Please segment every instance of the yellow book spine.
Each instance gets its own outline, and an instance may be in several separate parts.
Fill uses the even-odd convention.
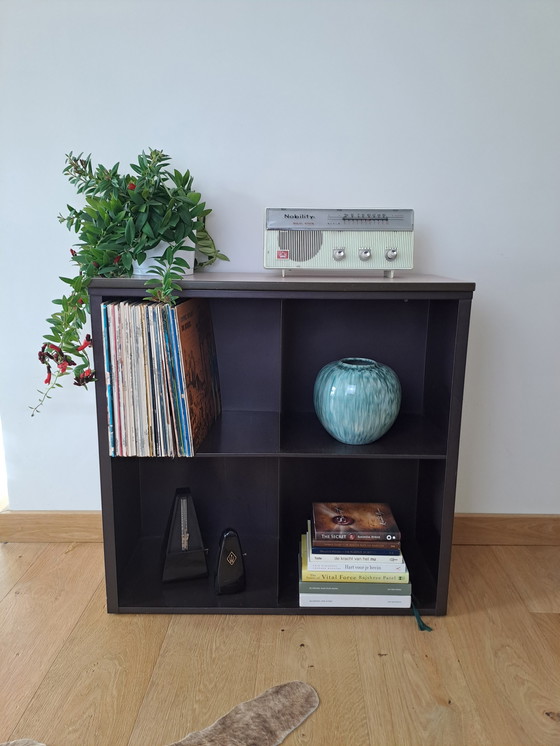
[[[409,573],[378,573],[374,572],[368,573],[356,573],[309,571],[302,568],[302,581],[340,582],[348,583],[357,582],[386,583],[409,583]]]

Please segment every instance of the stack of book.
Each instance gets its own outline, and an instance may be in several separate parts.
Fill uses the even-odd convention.
[[[389,505],[385,503],[325,503],[312,503],[312,520],[308,522],[308,532],[301,537],[299,588],[299,603],[301,607],[411,608],[411,588],[409,573],[401,551],[401,535]]]
[[[207,299],[191,298],[176,306],[161,303],[125,301],[102,303],[102,318],[110,452],[112,456],[168,457],[193,455],[221,411],[219,380],[210,308]]]

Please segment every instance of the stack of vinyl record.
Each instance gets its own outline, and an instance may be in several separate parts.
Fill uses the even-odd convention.
[[[176,306],[160,303],[126,301],[102,303],[102,318],[107,404],[109,447],[111,456],[193,456],[221,412],[219,380],[210,306],[206,299],[191,298]]]

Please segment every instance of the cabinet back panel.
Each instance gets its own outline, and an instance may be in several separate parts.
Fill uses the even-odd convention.
[[[390,504],[402,533],[414,538],[416,531],[416,501],[418,477],[418,461],[412,459],[400,462],[397,469],[393,460],[283,459],[280,472],[280,498],[281,534],[287,537],[297,537],[307,530],[307,521],[311,519],[311,502],[386,502]]]
[[[313,411],[313,385],[318,372],[323,365],[344,357],[366,357],[388,365],[396,372],[401,382],[403,394],[402,411],[422,413],[425,357],[429,301],[421,300],[404,301],[350,300],[342,295],[342,299],[284,302],[283,346],[283,411]]]
[[[202,534],[207,542],[217,544],[223,529],[230,527],[236,529],[240,534],[250,532],[260,535],[269,534],[275,537],[277,529],[276,493],[277,489],[277,465],[274,459],[241,457],[231,459],[211,458],[197,459],[153,460],[147,459],[142,461],[143,521],[146,535],[162,535],[165,530],[176,487],[190,487]]]
[[[211,301],[212,315],[218,362],[223,410],[279,411],[280,403],[281,340],[281,306],[279,300],[259,299],[215,299]]]

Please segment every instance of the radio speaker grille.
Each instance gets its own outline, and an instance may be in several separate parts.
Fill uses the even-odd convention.
[[[299,231],[287,230],[285,231],[279,231],[278,241],[280,250],[289,251],[289,256],[292,261],[301,262],[309,261],[318,254],[323,242],[323,231],[319,230],[305,230]]]

